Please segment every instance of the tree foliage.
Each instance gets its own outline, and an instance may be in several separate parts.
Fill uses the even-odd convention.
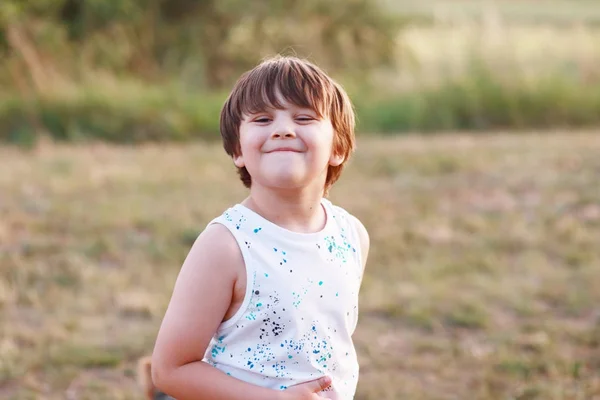
[[[250,2],[243,0],[3,0],[0,5],[0,55],[4,60],[13,56],[19,59],[38,86],[54,72],[74,78],[87,69],[109,71],[115,74],[128,74],[147,80],[158,80],[176,77],[193,81],[207,87],[220,87],[231,82],[241,71],[250,67],[263,57],[283,52],[310,58],[331,71],[362,72],[370,68],[391,63],[395,60],[394,47],[397,25],[376,0],[258,0]]]

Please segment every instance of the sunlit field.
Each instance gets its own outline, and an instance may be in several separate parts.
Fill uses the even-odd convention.
[[[600,61],[600,24],[584,24],[582,20],[574,19],[558,24],[543,20],[539,23],[528,23],[502,13],[496,8],[483,8],[481,14],[469,15],[464,8],[447,6],[445,12],[433,13],[437,16],[431,23],[407,25],[398,36],[397,57],[402,69],[374,76],[374,82],[391,92],[446,84],[453,80],[471,82],[476,86],[478,77],[473,76],[474,63],[485,69],[494,79],[510,87],[524,87],[543,80],[555,81],[561,77],[569,82],[585,82],[595,85],[600,79],[597,66]],[[588,14],[594,15],[591,11],[595,10],[600,23],[600,4],[594,7],[589,6]],[[543,14],[542,6],[537,5],[537,14]],[[478,2],[468,1],[464,4],[481,4]],[[547,10],[553,10],[549,4]]]
[[[494,12],[511,21],[531,23],[551,23],[559,25],[578,23],[600,23],[600,8],[595,0],[495,0],[491,1],[471,0],[380,0],[385,5],[393,12],[413,18],[443,18],[448,17],[477,18],[487,13]]]
[[[358,150],[330,198],[361,218],[371,233],[372,249],[362,289],[360,321],[355,336],[361,364],[361,378],[356,399],[592,399],[600,397],[600,151],[599,132],[560,132],[551,133],[415,136],[360,139]],[[247,194],[220,145],[195,144],[110,147],[102,144],[68,145],[43,144],[30,151],[1,146],[0,150],[0,399],[142,399],[135,382],[136,359],[150,352],[179,268],[193,240],[208,221]]]

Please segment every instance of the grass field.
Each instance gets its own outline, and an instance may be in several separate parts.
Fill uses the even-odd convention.
[[[335,187],[330,198],[361,218],[371,233],[372,249],[362,290],[361,313],[356,339],[362,370],[357,400],[434,399],[600,399],[600,136],[597,132],[524,134],[450,135],[361,139],[358,152],[341,180]],[[199,144],[125,147],[44,144],[29,152],[0,146],[0,399],[141,399],[135,380],[135,360],[150,351],[179,268],[193,240],[207,222],[232,203],[241,200],[246,193],[220,146]]]

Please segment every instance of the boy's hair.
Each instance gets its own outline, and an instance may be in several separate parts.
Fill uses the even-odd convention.
[[[325,194],[341,174],[344,165],[355,148],[355,118],[352,104],[344,89],[318,67],[308,61],[288,56],[278,56],[262,62],[253,69],[243,74],[234,86],[221,111],[220,128],[224,148],[228,155],[232,157],[240,154],[239,129],[244,114],[260,112],[271,107],[281,109],[282,105],[277,98],[278,92],[289,102],[298,106],[312,109],[321,117],[330,117],[334,131],[333,152],[344,157],[344,162],[338,166],[329,166],[324,190]],[[237,168],[240,177],[245,186],[251,188],[251,178],[246,168]]]

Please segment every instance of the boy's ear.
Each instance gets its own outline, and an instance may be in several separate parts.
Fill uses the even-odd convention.
[[[231,158],[233,158],[234,165],[239,168],[241,168],[245,167],[245,162],[244,164],[243,156],[240,154],[236,155],[235,155]]]
[[[329,165],[332,166],[336,167],[340,165],[344,162],[345,158],[345,156],[341,154],[337,154],[336,152],[332,152],[331,157],[330,155]]]

